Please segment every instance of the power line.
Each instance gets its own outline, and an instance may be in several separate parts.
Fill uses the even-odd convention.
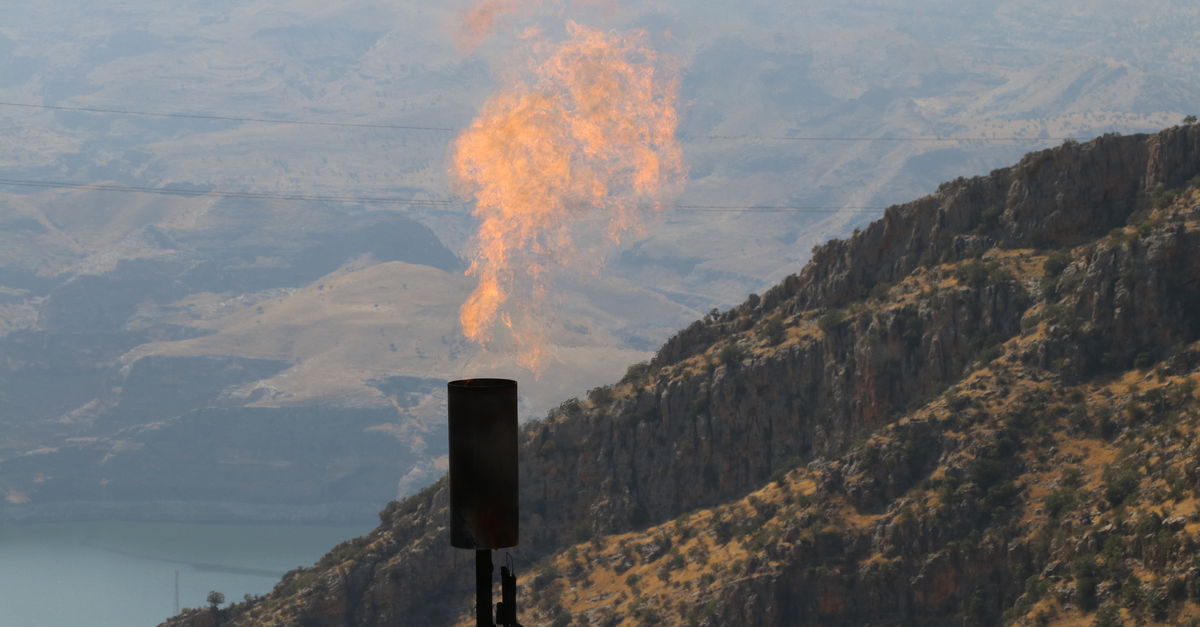
[[[194,113],[144,111],[140,110],[11,102],[0,102],[0,106],[116,115],[192,119],[290,125],[361,128],[453,133],[462,129],[431,126],[301,120]],[[699,139],[725,141],[842,142],[982,142],[1003,143],[1026,142],[1059,142],[1074,139],[1069,137],[1038,137],[1016,136],[994,137],[976,136],[827,136],[760,135],[756,134],[722,135],[718,134],[694,135],[685,133],[680,135],[680,139]]]
[[[0,178],[0,185],[37,188],[87,190],[120,193],[150,194],[191,197],[208,197],[247,199],[271,201],[319,202],[358,204],[385,204],[415,206],[466,207],[464,201],[451,199],[387,197],[350,195],[328,195],[280,192],[260,192],[191,188],[166,188],[111,184]],[[741,214],[802,213],[839,213],[846,212],[881,213],[886,206],[799,205],[783,206],[746,205],[705,205],[679,204],[671,207],[675,211],[687,213],[737,213]]]
[[[454,206],[463,204],[455,200],[339,195],[321,195],[297,193],[237,191],[189,188],[162,188],[92,183],[81,183],[0,178],[0,185],[46,188],[91,190],[98,191],[182,196],[193,197],[209,197],[313,202],[393,204],[404,205],[431,206]]]
[[[846,205],[824,204],[798,205],[720,205],[698,204],[676,204],[672,208],[686,213],[699,214],[753,213],[758,214],[827,214],[850,213],[878,214],[887,209],[887,205]]]
[[[1037,137],[1015,136],[997,137],[975,136],[818,136],[798,136],[760,135],[746,134],[744,135],[707,135],[695,136],[696,138],[722,140],[759,140],[809,142],[1007,142],[1057,142],[1066,141],[1074,138],[1064,137]]]
[[[338,122],[303,120],[292,120],[269,118],[231,116],[227,115],[140,111],[127,109],[111,109],[91,107],[39,104],[29,103],[0,102],[0,106],[118,115],[194,119],[275,124],[336,127],[345,127],[443,132],[453,132],[457,129],[444,127],[366,123]]]

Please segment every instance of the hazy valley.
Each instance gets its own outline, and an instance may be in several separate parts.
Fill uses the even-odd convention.
[[[1198,615],[1196,403],[1200,301],[1191,287],[1200,279],[1200,126],[1192,124],[1150,135],[1109,137],[1030,154],[1010,168],[945,184],[935,194],[898,206],[853,236],[821,245],[802,271],[726,312],[694,322],[615,383],[563,404],[521,432],[522,539],[513,559],[523,568],[524,622],[549,625],[1186,624]],[[187,611],[166,625],[312,625],[469,624],[471,569],[446,540],[447,488],[445,480],[387,507],[373,533],[338,546],[311,568],[288,572],[270,595],[221,609]]]
[[[121,516],[178,519],[362,520],[392,498],[437,478],[443,451],[443,381],[483,372],[526,379],[524,413],[537,417],[564,399],[617,378],[683,326],[795,273],[815,244],[877,219],[883,206],[931,192],[938,183],[1012,162],[1028,149],[1106,132],[1157,129],[1177,122],[1198,97],[1186,74],[1197,54],[1173,43],[1196,23],[1196,9],[1168,1],[1136,14],[1117,1],[1061,8],[1022,2],[918,12],[899,2],[624,7],[580,16],[610,28],[641,27],[681,67],[681,128],[690,179],[678,205],[612,250],[604,270],[561,287],[546,318],[557,364],[537,379],[510,364],[503,346],[487,353],[461,339],[455,313],[472,284],[463,274],[473,219],[447,178],[447,144],[506,70],[508,35],[467,53],[453,44],[457,8],[260,1],[244,4],[57,4],[14,8],[0,33],[0,158],[6,183],[0,201],[0,343],[4,436],[0,446],[2,517],[12,520]],[[36,186],[66,182],[200,191],[354,196],[351,202],[150,194]],[[213,115],[229,119],[128,116],[73,110],[78,107]],[[245,118],[427,127],[417,129],[271,124]],[[1088,21],[1097,11],[1113,17],[1100,28]],[[416,206],[368,200],[416,199]]]

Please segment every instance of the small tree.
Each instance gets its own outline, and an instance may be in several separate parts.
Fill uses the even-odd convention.
[[[1049,255],[1043,264],[1043,269],[1046,276],[1051,277],[1057,277],[1071,264],[1071,256],[1068,251],[1060,250]]]
[[[719,362],[731,368],[740,363],[744,355],[742,351],[735,342],[731,341],[723,346],[719,351],[717,357]]]
[[[210,607],[213,617],[213,625],[220,625],[220,619],[218,611],[218,606],[225,602],[225,597],[223,593],[216,591],[210,591],[207,596],[206,600]]]
[[[781,319],[780,315],[776,314],[766,319],[757,332],[759,339],[771,345],[779,344],[786,337],[786,329]]]
[[[1187,115],[1183,120],[1183,124],[1196,124],[1198,120],[1196,115]]]
[[[831,309],[820,316],[817,320],[818,326],[824,333],[828,334],[832,332],[836,327],[842,323],[845,318],[845,314],[840,309]]]

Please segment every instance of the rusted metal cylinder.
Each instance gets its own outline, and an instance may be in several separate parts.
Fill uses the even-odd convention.
[[[512,380],[481,378],[453,381],[448,384],[450,514],[451,545],[455,547],[469,549],[496,549],[516,546],[518,541],[517,382]]]

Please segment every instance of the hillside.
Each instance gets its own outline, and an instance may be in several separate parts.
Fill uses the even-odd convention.
[[[422,304],[452,299],[462,262],[426,228],[398,213],[311,206],[298,211],[210,198],[119,199],[92,204],[78,192],[58,192],[46,203],[0,199],[5,321],[11,325],[0,336],[0,498],[0,520],[61,520],[102,517],[210,520],[253,519],[314,520],[367,518],[380,498],[394,498],[405,473],[427,471],[442,446],[419,403],[397,404],[370,382],[395,374],[401,345],[407,358],[414,350],[403,327],[389,319],[397,313],[423,332],[454,309],[422,314]],[[318,387],[303,366],[328,354],[340,359],[342,377],[323,376]],[[358,457],[318,446],[332,438],[352,449],[374,451]],[[342,343],[359,349],[356,363],[337,353]],[[426,403],[430,384],[414,377],[413,383]],[[287,435],[305,434],[296,446],[279,448]],[[361,487],[352,491],[337,488],[352,477]],[[376,291],[361,288],[355,279],[365,275]],[[248,327],[257,341],[246,341]]]
[[[492,368],[503,357],[462,339],[456,311],[472,287],[460,260],[427,228],[400,212],[319,204],[301,205],[206,198],[107,198],[101,203],[73,190],[34,199],[0,200],[0,472],[0,520],[65,520],[102,517],[190,520],[370,521],[382,502],[410,493],[436,479],[444,452],[444,382],[465,370]],[[662,322],[629,328],[626,315],[653,321],[678,317],[680,307],[651,292],[598,278],[591,286],[597,304],[577,293],[565,295],[561,309],[571,321],[546,330],[561,365],[521,399],[527,411],[556,405],[561,390],[581,390],[648,352],[619,346]],[[348,456],[322,445],[339,437],[376,453]],[[278,448],[291,437],[297,445]]]
[[[935,194],[898,207],[850,238],[821,245],[806,268],[760,296],[689,326],[618,383],[568,401],[522,434],[522,545],[512,554],[522,575],[523,623],[552,625],[1055,624],[1184,623],[1200,614],[1200,514],[1195,386],[1200,368],[1200,126],[1190,125],[1151,135],[1113,136],[1030,154],[1013,167],[945,184]],[[312,568],[292,571],[268,595],[222,609],[222,625],[317,625],[466,624],[473,570],[445,539],[445,481],[386,508],[375,532],[337,547]],[[208,611],[191,611],[165,625],[208,625]]]
[[[680,205],[611,251],[604,269],[558,292],[544,312],[556,362],[524,396],[523,415],[540,415],[567,397],[613,379],[703,312],[726,308],[796,272],[816,244],[877,218],[884,206],[930,193],[940,181],[1012,163],[1028,150],[1106,133],[1154,130],[1183,119],[1200,95],[1190,76],[1199,52],[1192,42],[1200,11],[1188,0],[1153,0],[1151,8],[1115,0],[1063,4],[1012,0],[963,5],[937,0],[712,1],[700,4],[572,2],[566,8],[526,1],[488,42],[469,52],[454,43],[464,3],[326,2],[274,0],[178,5],[132,0],[117,4],[54,1],[11,5],[0,28],[0,477],[0,520],[59,520],[103,516],[173,519],[371,520],[380,502],[424,485],[438,475],[442,380],[478,371],[526,379],[500,349],[489,353],[461,339],[453,313],[471,287],[461,273],[476,221],[448,175],[451,142],[528,52],[516,34],[566,17],[597,29],[640,30],[679,73],[679,135],[690,175]],[[318,438],[296,448],[320,456],[319,439],[345,428],[385,448],[362,461],[280,455],[271,442],[298,432]],[[182,435],[204,423],[227,433],[190,449]],[[353,505],[328,499],[345,483],[369,478]],[[147,194],[145,190],[210,190],[227,196]],[[263,474],[247,457],[292,470]],[[225,480],[219,489],[204,487],[210,466]],[[310,491],[282,484],[294,471]],[[291,197],[266,202],[258,193]]]

